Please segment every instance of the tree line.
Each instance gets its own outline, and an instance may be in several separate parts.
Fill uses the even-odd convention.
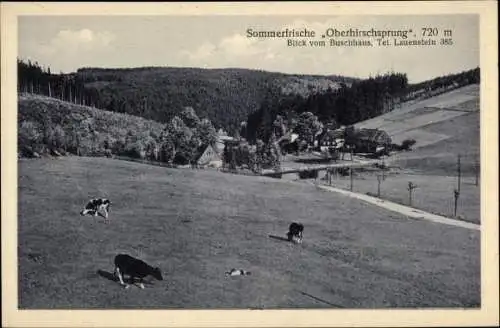
[[[18,79],[18,83],[17,88],[19,93],[27,93],[44,95],[50,97],[77,104],[100,108],[102,105],[99,100],[96,90],[86,89],[83,81],[74,74],[53,74],[48,66],[45,68],[37,62],[25,61],[17,59]]]
[[[465,71],[459,73],[442,76],[429,80],[409,85],[407,89],[407,94],[404,100],[411,100],[416,98],[429,97],[445,92],[451,89],[462,87],[467,85],[480,83],[480,69],[478,66],[477,68]]]

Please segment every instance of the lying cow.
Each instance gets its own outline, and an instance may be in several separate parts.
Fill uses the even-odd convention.
[[[300,243],[302,242],[304,226],[302,224],[294,222],[290,224],[288,233],[287,234],[288,240],[294,242]]]
[[[252,272],[241,269],[236,269],[234,268],[226,272],[225,273],[226,276],[240,276],[251,275],[251,273]]]
[[[99,198],[95,199],[91,199],[80,213],[83,216],[89,214],[94,215],[92,216],[96,217],[100,215],[105,218],[105,222],[107,223],[108,222],[108,218],[109,210],[111,204],[110,200],[103,198]]]
[[[154,268],[141,260],[137,259],[125,254],[120,254],[115,257],[114,261],[115,267],[114,273],[119,279],[121,285],[125,285],[125,289],[130,286],[124,283],[124,276],[126,275],[130,276],[130,279],[133,285],[134,283],[134,279],[138,278],[140,283],[139,287],[144,289],[143,278],[147,276],[152,276],[156,279],[161,281],[163,278],[161,272],[159,268]]]

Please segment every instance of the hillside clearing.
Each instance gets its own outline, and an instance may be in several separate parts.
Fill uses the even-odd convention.
[[[58,159],[19,160],[19,308],[313,308],[317,307],[370,308],[399,307],[476,307],[480,305],[480,235],[477,231],[412,220],[352,199],[317,190],[314,186],[260,177],[239,176],[206,170],[176,170],[108,159],[67,157]],[[110,279],[113,257],[120,252],[129,253],[161,267],[166,280],[147,285],[145,291],[135,287],[126,291]],[[108,197],[114,202],[110,212],[112,223],[107,225],[90,217],[81,217],[77,214],[89,197]],[[290,221],[303,221],[305,228],[303,245],[293,245],[268,236],[283,236]],[[225,278],[224,272],[232,268],[241,268],[253,272],[250,277]]]
[[[456,131],[452,129],[440,130],[434,131],[427,129],[428,125],[443,123],[457,118],[463,115],[474,115],[479,117],[479,85],[475,84],[457,89],[434,97],[419,101],[404,104],[401,109],[397,109],[383,115],[355,124],[356,128],[377,128],[385,130],[393,139],[393,142],[399,143],[406,139],[412,138],[418,141],[414,148],[417,149],[444,140],[448,137],[456,135]],[[478,129],[473,131],[477,133],[476,141],[479,139],[479,125]]]

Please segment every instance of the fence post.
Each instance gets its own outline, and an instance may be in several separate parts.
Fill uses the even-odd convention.
[[[351,166],[349,171],[350,173],[350,191],[353,191],[353,166],[351,162]]]
[[[460,193],[461,187],[461,156],[462,155],[458,154],[457,165],[457,169],[458,183],[458,187],[457,192]]]
[[[382,155],[382,177],[385,182],[385,157],[386,156]]]
[[[454,191],[454,217],[456,217],[457,211],[457,206],[460,193],[456,188]]]
[[[377,197],[380,197],[380,189],[381,181],[382,177],[379,175],[377,175],[378,186],[377,191]]]
[[[411,182],[408,182],[409,198],[409,206],[412,206],[412,193],[415,188],[416,188],[418,187]]]

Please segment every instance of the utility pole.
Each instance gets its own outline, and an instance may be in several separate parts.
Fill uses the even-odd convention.
[[[460,193],[461,187],[461,156],[462,155],[458,154],[457,165],[458,184],[457,192]]]

